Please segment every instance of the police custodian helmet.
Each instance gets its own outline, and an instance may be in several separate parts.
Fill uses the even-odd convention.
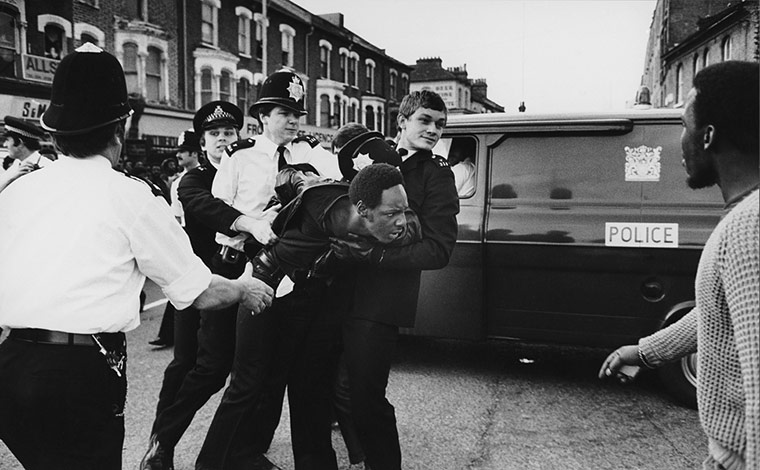
[[[302,81],[298,75],[290,71],[282,70],[273,73],[266,78],[261,87],[259,98],[249,109],[249,113],[252,117],[256,117],[257,107],[264,105],[272,105],[281,106],[291,110],[301,115],[306,115],[304,104],[305,88]]]
[[[203,135],[203,132],[208,129],[228,126],[232,126],[239,130],[243,127],[244,119],[243,112],[234,104],[226,101],[216,100],[208,103],[200,108],[195,114],[193,120],[193,129],[199,136]]]
[[[401,158],[395,149],[387,143],[383,135],[380,132],[372,131],[358,135],[347,142],[341,149],[338,154],[338,161],[341,172],[346,180],[351,181],[358,172],[363,168],[373,163],[386,163],[398,167],[402,162]]]
[[[178,151],[182,152],[182,151],[202,153],[200,142],[200,136],[191,129],[183,131],[178,138]]]
[[[133,113],[128,103],[126,82],[123,70],[118,60],[112,55],[90,43],[86,43],[62,59],[58,66],[52,83],[51,102],[41,119],[41,126],[52,134],[63,135],[76,135],[85,133],[97,128],[126,119]]]

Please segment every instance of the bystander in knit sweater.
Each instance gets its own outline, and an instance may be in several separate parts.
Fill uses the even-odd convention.
[[[700,420],[707,437],[710,456],[728,470],[760,469],[760,214],[758,191],[756,189],[728,213],[718,225],[705,245],[700,261],[695,284],[697,306],[680,321],[650,336],[640,339],[639,347],[647,365],[655,367],[698,350],[698,375],[697,396]]]

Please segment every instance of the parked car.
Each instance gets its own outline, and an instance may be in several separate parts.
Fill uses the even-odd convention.
[[[694,279],[701,249],[721,216],[723,204],[718,188],[692,190],[686,186],[680,146],[681,110],[633,110],[619,113],[572,115],[529,115],[487,114],[450,116],[438,152],[447,157],[450,149],[469,152],[475,165],[476,191],[460,201],[458,241],[448,267],[423,273],[416,326],[404,332],[417,335],[475,340],[498,339],[611,348],[631,343],[683,317],[694,305]],[[664,383],[677,398],[695,407],[695,355],[659,371]]]

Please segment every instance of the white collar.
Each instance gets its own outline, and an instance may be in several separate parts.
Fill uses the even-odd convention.
[[[104,156],[98,154],[82,158],[71,157],[64,155],[60,156],[58,160],[65,165],[86,165],[92,167],[101,167],[111,169],[113,169],[113,167],[110,160]]]
[[[277,156],[276,155],[277,149],[281,146],[276,144],[270,139],[263,134],[256,137],[257,144],[263,145],[262,151],[268,155],[272,156],[273,158]],[[292,155],[292,141],[282,146],[285,147]]]

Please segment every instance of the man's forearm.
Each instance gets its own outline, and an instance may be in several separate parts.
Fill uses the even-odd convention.
[[[373,249],[371,262],[385,268],[396,269],[407,269],[430,270],[440,269],[444,267],[448,264],[453,249],[454,243],[448,244],[444,244],[432,239],[427,238],[417,242],[403,246],[379,246]]]
[[[213,275],[209,287],[199,295],[193,303],[194,307],[204,310],[216,310],[224,308],[239,302],[242,298],[243,294],[243,287],[235,280],[230,280],[218,275]]]
[[[447,265],[456,243],[458,227],[455,214],[447,214],[443,213],[432,218],[432,224],[429,219],[424,222],[421,218],[409,219],[409,223],[416,234],[413,239],[414,243],[403,243],[401,247],[394,243],[390,245],[376,247],[372,253],[371,262],[386,268],[397,269],[409,269],[430,270],[441,269]]]
[[[656,367],[666,363],[675,361],[689,354],[696,352],[697,348],[697,308],[694,308],[682,318],[668,327],[640,340],[639,347],[649,366]]]

